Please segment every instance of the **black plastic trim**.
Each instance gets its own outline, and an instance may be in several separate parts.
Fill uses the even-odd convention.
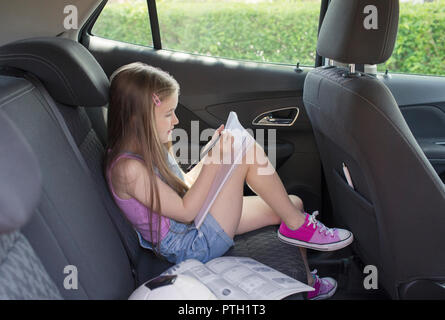
[[[87,34],[91,34],[91,30],[95,23],[98,17],[107,3],[109,1],[107,0],[103,0],[98,6],[93,13],[88,19],[86,23],[83,25],[78,34],[78,42],[82,44],[83,44],[86,39],[85,36]]]
[[[426,300],[424,299],[433,300],[441,300],[445,299],[445,289],[444,285],[445,279],[414,279],[408,282],[398,285],[398,298],[402,299],[413,300]]]
[[[153,42],[153,46],[155,50],[159,50],[162,49],[161,39],[160,32],[159,23],[157,14],[156,1],[154,0],[147,0],[147,4],[149,16],[149,21],[150,23]]]
[[[319,21],[317,37],[318,38],[319,33],[325,16],[330,2],[330,0],[323,0],[321,1],[320,12]],[[319,67],[323,65],[324,65],[324,57],[320,56],[315,49],[316,53],[315,63],[315,67]]]

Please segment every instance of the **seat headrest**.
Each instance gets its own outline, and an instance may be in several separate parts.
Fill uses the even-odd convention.
[[[0,66],[7,66],[23,70],[33,74],[40,79],[50,94],[56,101],[66,105],[76,106],[93,107],[102,106],[108,103],[109,80],[101,67],[89,51],[79,43],[69,39],[53,37],[45,37],[41,38],[31,38],[10,43],[0,47]]]
[[[385,62],[391,55],[394,48],[397,34],[399,13],[399,0],[331,0],[320,30],[317,46],[317,51],[319,55],[340,62],[350,64],[377,64]]]
[[[36,158],[30,147],[20,132],[9,119],[0,110],[0,213],[0,234],[11,232],[20,228],[29,220],[37,206],[41,196],[42,184],[41,172]]]

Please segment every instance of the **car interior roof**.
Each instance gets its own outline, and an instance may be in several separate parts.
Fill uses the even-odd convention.
[[[8,15],[2,15],[2,24],[9,27],[0,29],[0,45],[2,45],[16,40],[34,37],[49,36],[53,37],[58,36],[76,40],[80,29],[94,11],[102,1],[98,0],[44,0],[38,1],[19,0],[15,1],[0,1],[0,12],[8,12]],[[69,5],[73,5],[77,7],[78,25],[78,29],[66,30],[62,23],[67,15],[64,11],[64,8]]]

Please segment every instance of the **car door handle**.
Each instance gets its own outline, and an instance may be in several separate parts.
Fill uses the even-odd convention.
[[[257,116],[252,122],[253,125],[262,126],[292,126],[298,117],[299,113],[299,107],[287,107],[285,108],[276,109],[274,110],[265,112]]]
[[[260,123],[271,124],[290,124],[293,120],[294,119],[278,118],[274,118],[270,115],[267,116],[260,120]]]

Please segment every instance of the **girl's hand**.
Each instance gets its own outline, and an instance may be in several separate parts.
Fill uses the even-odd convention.
[[[223,161],[228,161],[232,162],[233,155],[233,151],[234,137],[229,131],[221,129],[220,134],[220,139],[210,151],[208,154],[211,163],[218,164],[223,163]]]
[[[207,149],[218,137],[220,135],[224,128],[224,124],[221,125],[216,129],[212,137],[208,143],[203,147],[203,150]]]
[[[216,129],[212,137],[208,143],[201,149],[203,150],[207,150],[210,145],[215,141],[223,130],[224,128],[224,124],[221,125]]]
[[[224,124],[223,124],[218,128],[217,128],[213,136],[212,137],[211,141],[217,138],[221,133],[224,129]]]
[[[220,125],[218,129],[215,130],[212,137],[208,143],[201,149],[203,150],[207,150],[213,143],[218,137],[224,129],[224,124]],[[204,151],[201,152],[204,153]]]

